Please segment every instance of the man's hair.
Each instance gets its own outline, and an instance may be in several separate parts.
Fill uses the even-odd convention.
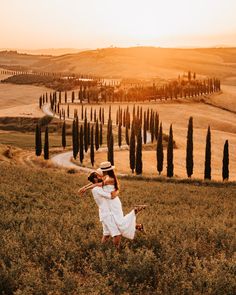
[[[96,172],[92,172],[88,177],[88,180],[93,183],[95,183],[95,178],[97,178],[97,173]]]

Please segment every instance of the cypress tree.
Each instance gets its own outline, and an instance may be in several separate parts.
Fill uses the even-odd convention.
[[[84,149],[87,154],[88,146],[88,127],[87,122],[87,118],[85,115],[84,124],[84,130],[83,128],[84,136]]]
[[[93,115],[93,108],[91,106],[90,113],[90,120],[92,123]]]
[[[102,123],[104,126],[105,120],[104,108],[102,108]]]
[[[170,126],[168,142],[167,153],[167,177],[173,177],[174,173],[173,155],[173,138],[172,123]]]
[[[84,117],[84,110],[83,105],[82,103],[81,114],[81,118],[83,121]]]
[[[40,96],[39,101],[39,107],[41,110],[42,104],[42,96]]]
[[[95,131],[95,147],[97,151],[99,148],[99,129],[98,120],[96,120]]]
[[[67,116],[69,119],[70,113],[69,105],[68,103],[67,110]]]
[[[122,128],[121,123],[119,123],[118,130],[118,144],[120,148],[122,144]]]
[[[133,105],[133,122],[135,118],[135,105]]]
[[[80,129],[80,141],[79,139],[80,148],[79,153],[80,157],[80,161],[82,164],[84,157],[84,141],[83,143],[84,137],[83,131],[83,127],[81,124]]]
[[[112,162],[111,163],[111,165],[114,165],[114,144],[113,135],[112,131],[109,138],[108,153],[108,161]]]
[[[208,128],[206,139],[205,157],[205,166],[204,175],[204,179],[208,179],[211,180],[211,138],[210,125]]]
[[[75,120],[76,124],[75,123],[76,128],[76,132],[77,146],[77,154],[79,151],[79,145],[80,137],[79,132],[80,134],[79,125],[78,115]]]
[[[100,127],[99,140],[99,145],[102,146],[103,142],[103,130],[102,123],[100,123]]]
[[[94,122],[96,122],[97,118],[96,112],[96,108],[94,111]]]
[[[147,140],[147,127],[146,114],[146,110],[144,113],[144,121],[143,126],[144,124],[143,128],[143,132],[144,144],[146,144]]]
[[[223,154],[223,158],[222,175],[223,181],[228,180],[229,178],[229,155],[228,140],[226,140],[224,146]]]
[[[125,134],[126,140],[126,144],[129,145],[129,130],[127,124],[125,127]]]
[[[41,128],[39,124],[36,125],[35,134],[35,150],[36,156],[40,156],[42,152],[42,147],[41,132]]]
[[[94,126],[92,126],[91,129],[91,138],[90,143],[91,141],[90,148],[90,158],[92,166],[94,166],[94,155],[95,157],[94,148]]]
[[[146,118],[147,125],[146,126],[147,130],[150,130],[149,119],[150,121],[150,112],[148,107],[147,114],[147,120]]]
[[[130,168],[132,171],[132,173],[134,173],[135,165],[135,134],[134,125],[133,123],[131,127],[130,144],[129,154],[130,164]]]
[[[111,120],[111,106],[109,106],[109,120]]]
[[[88,122],[87,125],[87,138],[88,146],[90,146],[91,142],[91,133],[90,122]]]
[[[160,125],[159,135],[158,133],[157,149],[157,171],[159,172],[159,176],[160,175],[163,169],[164,154],[163,151],[162,134],[162,122]]]
[[[78,151],[77,141],[78,143],[77,137],[76,122],[77,121],[73,120],[72,131],[72,139],[73,155],[74,159],[78,158],[77,157]]]
[[[62,145],[65,150],[66,144],[66,124],[64,120],[62,128]]]
[[[118,127],[119,121],[119,110],[117,110],[116,113],[116,124]]]
[[[67,103],[67,92],[65,90],[65,103]]]
[[[193,173],[194,162],[193,161],[193,118],[191,117],[190,116],[188,126],[187,139],[186,156],[186,168],[188,177],[191,178],[191,177]]]
[[[136,172],[137,175],[142,174],[142,165],[143,167],[142,160],[142,135],[141,128],[140,126],[137,137],[136,155],[135,168]]]
[[[155,131],[155,137],[157,141],[158,138],[159,124],[159,116],[157,112],[156,111],[155,118],[155,129],[154,127]]]
[[[101,123],[102,119],[102,115],[101,106],[99,109],[99,120]]]
[[[48,131],[48,127],[47,125],[45,131],[45,135],[44,150],[44,159],[47,160],[49,159],[49,142]]]
[[[152,111],[150,121],[150,125],[151,139],[152,144],[153,143],[155,135],[155,123],[154,118],[154,114]]]
[[[126,112],[124,108],[123,117],[123,127],[127,126],[126,125]]]
[[[141,106],[140,111],[140,121],[142,127],[143,121],[143,110]]]

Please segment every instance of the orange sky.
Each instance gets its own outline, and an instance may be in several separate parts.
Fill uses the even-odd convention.
[[[219,45],[236,46],[236,23],[235,19],[236,5],[236,0],[141,0],[25,0],[0,0],[0,48],[80,48],[92,48],[114,46],[129,46],[144,45],[174,47],[197,46],[215,46]]]

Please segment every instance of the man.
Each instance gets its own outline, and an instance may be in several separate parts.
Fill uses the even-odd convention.
[[[114,191],[110,193],[104,191],[102,187],[97,186],[92,189],[92,193],[95,201],[97,205],[99,208],[99,217],[101,224],[102,222],[103,232],[102,243],[104,243],[108,240],[110,236],[113,238],[113,244],[118,248],[119,248],[121,240],[121,234],[119,229],[115,221],[114,217],[111,213],[109,204],[109,200],[113,199],[117,196],[118,192]],[[93,172],[89,175],[88,180],[94,184],[100,182],[101,180],[99,176],[99,172]]]

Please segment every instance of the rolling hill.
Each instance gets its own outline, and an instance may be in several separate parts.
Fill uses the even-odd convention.
[[[150,78],[154,77],[169,78],[175,77],[180,74],[189,70],[193,71],[201,75],[217,76],[225,82],[229,84],[235,84],[236,68],[236,48],[211,48],[189,49],[160,48],[152,47],[132,47],[130,48],[109,48],[85,51],[73,54],[66,54],[58,56],[31,55],[27,54],[19,54],[15,52],[8,53],[4,52],[0,52],[0,65],[11,65],[24,66],[33,69],[42,71],[65,72],[69,72],[98,75],[105,77],[138,78]]]

